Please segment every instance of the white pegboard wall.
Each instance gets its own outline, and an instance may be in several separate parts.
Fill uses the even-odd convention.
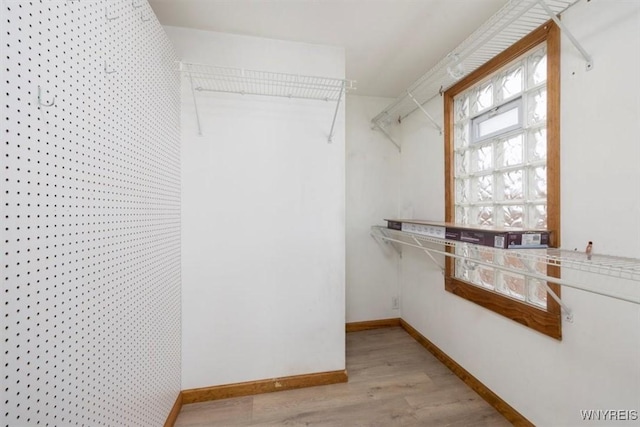
[[[1,143],[1,204],[2,276],[0,329],[2,358],[0,426],[162,426],[180,390],[180,218],[179,79],[174,50],[146,0],[2,1],[0,20],[2,116]]]

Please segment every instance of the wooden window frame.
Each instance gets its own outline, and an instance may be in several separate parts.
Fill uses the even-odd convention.
[[[547,227],[551,232],[550,247],[560,247],[560,30],[553,21],[549,21],[458,82],[444,93],[444,102],[445,178],[445,221],[455,223],[454,152],[453,132],[454,128],[454,97],[476,84],[506,65],[542,43],[547,42]],[[452,293],[560,341],[562,337],[561,307],[554,299],[548,296],[546,310],[522,302],[496,292],[484,289],[453,277],[455,265],[453,257],[447,257],[445,273],[445,289]],[[549,266],[546,273],[551,277],[560,277],[560,268],[556,266]],[[560,297],[560,285],[548,283],[553,291]],[[447,250],[452,252],[453,247]]]

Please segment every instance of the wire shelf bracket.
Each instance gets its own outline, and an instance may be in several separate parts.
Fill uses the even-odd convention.
[[[198,136],[202,136],[201,122],[200,119],[199,111],[197,103],[197,98],[195,94],[195,88],[194,90],[193,80],[192,76],[189,76],[192,95],[194,104],[196,118],[198,131]]]
[[[420,102],[416,100],[416,99],[413,95],[409,90],[407,90],[407,94],[411,99],[423,113],[431,122],[436,128],[439,131],[440,135],[443,135],[443,130],[442,128],[435,120],[426,110]]]
[[[456,259],[460,259],[506,272],[526,276],[541,281],[544,285],[546,292],[563,308],[565,321],[573,322],[573,312],[547,284],[547,282],[607,297],[640,305],[640,298],[592,289],[565,279],[550,276],[540,273],[529,265],[538,263],[617,278],[640,282],[640,259],[619,257],[603,255],[594,255],[589,260],[585,254],[572,251],[553,248],[547,249],[503,249],[474,245],[470,243],[430,237],[418,234],[394,230],[381,226],[372,226],[371,235],[379,241],[393,244],[397,252],[401,253],[399,247],[406,246],[416,248],[430,254],[430,259],[444,271],[444,267],[432,256],[436,254]],[[508,254],[517,257],[525,268],[521,269],[498,264],[476,257],[461,255],[455,251],[449,252],[445,248],[458,248],[469,245],[478,248],[485,254]]]
[[[419,109],[425,112],[423,106],[446,90],[531,32],[552,19],[567,36],[587,61],[587,71],[593,68],[593,60],[557,16],[580,0],[510,0],[507,4],[483,24],[465,40],[416,81],[382,111],[372,119],[372,123],[385,127],[395,122],[399,123],[412,113]],[[439,130],[443,128],[434,119],[428,118]]]
[[[377,129],[394,145],[395,145],[398,150],[398,152],[401,152],[401,146],[399,142],[395,140],[385,128],[381,124],[377,122],[373,122],[373,126],[372,127],[373,129]]]
[[[593,68],[593,60],[591,55],[587,52],[573,35],[564,24],[558,17],[549,7],[544,0],[538,0],[538,2],[542,8],[546,11],[549,16],[554,22],[569,39],[574,46],[580,53],[586,61],[586,70],[589,71]]]
[[[392,241],[386,234],[384,229],[380,229],[380,234],[381,234],[386,238],[380,238],[382,237],[378,234],[373,232],[369,234],[379,243],[382,243],[391,246],[400,258],[402,258],[402,252],[401,247],[397,246],[395,242]]]
[[[328,136],[328,142],[332,142],[339,109],[345,95],[351,90],[355,90],[355,81],[351,80],[325,77],[300,75],[263,71],[181,62],[180,69],[184,76],[188,77],[194,102],[198,124],[198,133],[202,136],[202,131],[196,99],[196,92],[214,92],[233,93],[247,95],[273,96],[299,99],[320,100],[328,102],[337,102]]]
[[[445,268],[441,263],[436,260],[434,256],[430,253],[429,249],[422,244],[415,236],[411,236],[412,239],[415,243],[417,245],[421,248],[422,248],[425,253],[437,267],[439,267],[443,275],[444,273],[445,275]]]
[[[340,104],[340,102],[344,93],[344,83],[343,86],[339,94],[334,113],[331,127],[329,135],[328,140],[329,143],[333,142],[333,137],[335,124]]]

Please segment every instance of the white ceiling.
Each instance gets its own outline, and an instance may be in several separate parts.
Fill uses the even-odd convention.
[[[357,95],[396,97],[434,65],[505,4],[509,0],[148,0],[161,24],[276,39],[344,47],[346,52],[346,77],[357,81]]]

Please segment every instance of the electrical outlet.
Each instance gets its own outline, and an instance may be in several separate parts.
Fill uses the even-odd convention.
[[[392,309],[399,309],[399,299],[396,295],[396,297],[392,297]]]

